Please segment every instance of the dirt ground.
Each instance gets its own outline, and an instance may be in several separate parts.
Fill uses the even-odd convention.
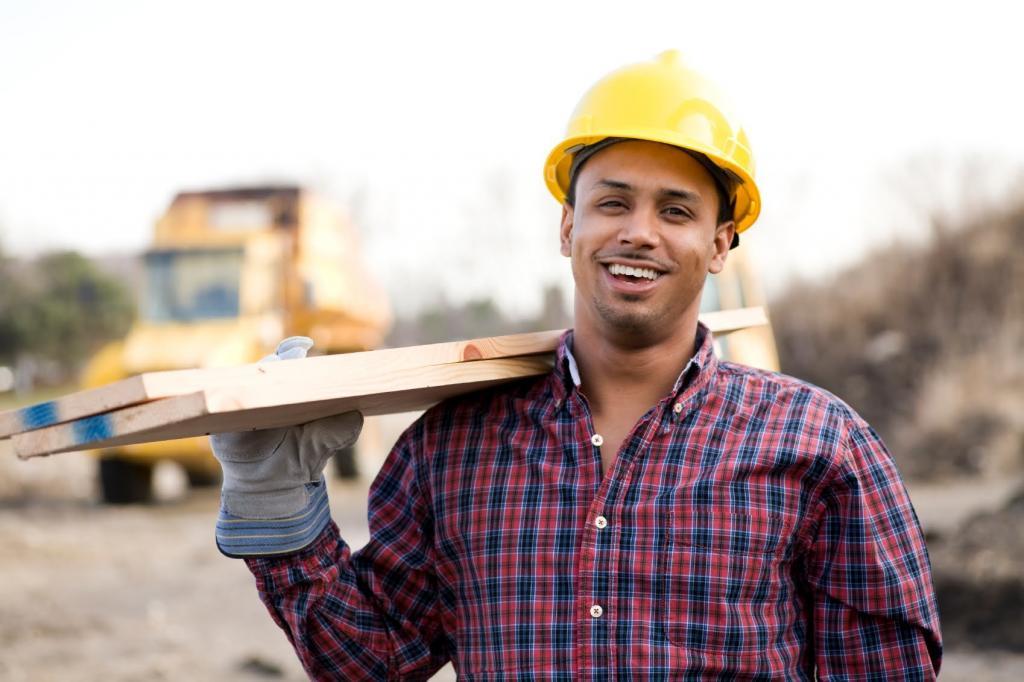
[[[253,579],[241,561],[224,558],[215,547],[212,531],[220,496],[217,488],[186,491],[183,473],[169,466],[157,469],[158,503],[144,506],[110,507],[95,502],[93,460],[80,452],[19,462],[10,451],[9,441],[0,441],[0,680],[7,682],[128,681],[171,680],[240,682],[307,679],[290,645],[259,602]],[[367,541],[366,504],[369,478],[355,482],[331,481],[332,513],[351,545],[359,547]],[[400,417],[386,428],[395,435],[409,417]],[[436,675],[435,680],[455,680],[450,668]],[[363,469],[375,471],[379,461],[368,461]]]
[[[259,602],[251,576],[241,562],[221,557],[212,541],[218,494],[214,488],[185,492],[182,473],[171,468],[159,469],[157,487],[162,501],[149,506],[107,507],[95,503],[92,459],[76,453],[22,463],[14,458],[6,441],[0,446],[0,681],[74,681],[199,680],[237,681],[306,679],[288,643]],[[934,485],[912,490],[918,511],[929,534],[947,535],[966,514],[995,508],[1012,492],[1012,480],[994,484],[965,484],[958,489]],[[967,649],[949,641],[942,679],[998,682],[1024,679],[1024,655]],[[353,483],[332,482],[331,497],[334,516],[350,544],[357,547],[367,540],[365,510],[368,479]],[[434,679],[454,680],[450,667]],[[392,422],[384,430],[396,434],[402,423]],[[363,470],[375,472],[378,461],[367,461]]]

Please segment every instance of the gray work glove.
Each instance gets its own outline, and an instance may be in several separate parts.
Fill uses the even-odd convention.
[[[222,551],[233,556],[276,553],[293,548],[288,542],[289,532],[294,536],[309,525],[283,523],[313,514],[313,507],[323,498],[321,506],[327,508],[322,474],[327,462],[337,452],[352,445],[358,439],[364,419],[357,411],[316,420],[299,426],[210,435],[211,447],[223,470],[222,501],[217,537]],[[279,344],[275,354],[263,358],[260,362],[303,358],[314,343],[306,337],[290,337]],[[287,538],[281,543],[240,539],[280,537]],[[263,526],[244,522],[267,520]],[[324,525],[327,520],[317,519],[319,525]],[[231,544],[230,552],[225,549],[225,544]],[[253,551],[258,544],[263,551]]]

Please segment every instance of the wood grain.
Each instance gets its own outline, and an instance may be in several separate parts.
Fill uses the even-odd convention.
[[[507,381],[545,373],[549,368],[562,330],[548,331],[428,345],[246,365],[239,367],[148,373],[99,388],[82,391],[39,405],[3,415],[18,429],[13,436],[15,452],[22,458],[69,451],[188,437],[209,433],[290,425],[355,409],[370,415],[422,409],[451,396]],[[700,318],[717,335],[768,323],[762,307],[707,313]],[[23,413],[34,410],[40,413],[30,419]]]
[[[351,410],[358,410],[368,415],[423,409],[448,397],[514,380],[548,373],[551,367],[551,355],[545,355],[385,370],[374,379],[351,380],[337,375],[313,385],[274,381],[263,386],[220,388],[169,398],[14,435],[13,443],[16,454],[23,458],[91,448],[108,447],[224,432],[292,425]]]
[[[346,354],[341,354],[219,368],[178,370],[145,373],[103,386],[76,392],[44,403],[0,413],[0,438],[142,403],[216,388],[265,383],[266,377],[285,377],[286,381],[326,375],[338,375],[354,378],[370,378],[382,367],[398,369],[550,353],[556,346],[562,330],[538,332]]]

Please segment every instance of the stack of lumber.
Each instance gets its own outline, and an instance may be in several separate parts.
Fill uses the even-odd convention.
[[[424,409],[446,398],[506,382],[549,372],[562,329],[463,341],[218,368],[152,372],[0,414],[0,439],[12,437],[15,452],[21,458],[226,432],[293,425],[352,410],[372,415]],[[717,335],[767,323],[761,307],[702,314],[701,320]]]

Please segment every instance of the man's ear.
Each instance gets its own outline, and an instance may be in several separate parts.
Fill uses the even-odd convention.
[[[735,222],[730,220],[717,225],[713,244],[714,248],[714,253],[708,267],[708,271],[713,274],[717,274],[721,272],[724,267],[728,253],[730,249],[735,231]]]
[[[572,233],[574,217],[574,209],[569,203],[563,203],[563,210],[560,228],[560,252],[562,256],[567,257],[571,256]]]

